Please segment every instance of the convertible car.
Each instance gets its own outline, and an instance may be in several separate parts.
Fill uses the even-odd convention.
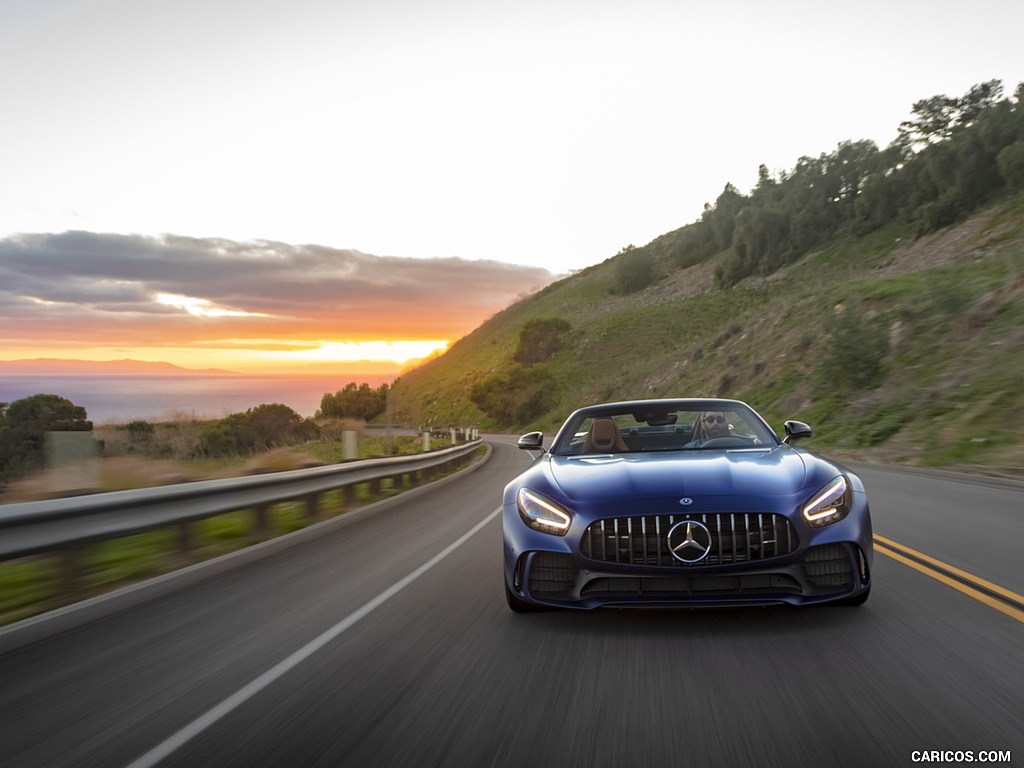
[[[513,611],[611,606],[716,606],[829,603],[860,606],[869,596],[873,551],[868,499],[861,479],[844,467],[793,445],[813,432],[804,422],[788,421],[781,439],[754,410],[740,401],[720,399],[661,399],[602,404],[576,410],[565,422],[546,451],[540,431],[521,436],[518,447],[540,453],[530,468],[504,488],[503,505],[504,577],[507,602]]]

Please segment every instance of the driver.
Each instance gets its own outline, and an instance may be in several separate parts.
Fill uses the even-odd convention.
[[[729,427],[725,415],[722,411],[708,411],[703,413],[694,425],[694,439],[683,447],[688,448],[696,448],[701,446],[704,441],[719,437],[730,436]]]

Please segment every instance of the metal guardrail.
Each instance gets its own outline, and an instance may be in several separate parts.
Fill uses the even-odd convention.
[[[253,512],[253,532],[257,538],[267,536],[269,508],[278,503],[300,500],[306,504],[306,516],[311,522],[319,519],[321,494],[342,490],[345,507],[355,503],[357,485],[369,484],[372,493],[380,493],[384,479],[390,479],[394,488],[414,486],[466,464],[481,443],[474,442],[424,454],[357,461],[335,465],[260,475],[48,500],[0,505],[0,561],[46,553],[60,553],[65,559],[65,587],[73,590],[75,566],[82,549],[90,543],[127,536],[163,528],[177,527],[181,552],[189,552],[192,540],[191,522],[250,508]]]

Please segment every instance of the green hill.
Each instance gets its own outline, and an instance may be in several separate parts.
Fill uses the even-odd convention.
[[[748,198],[729,187],[700,220],[562,280],[498,313],[442,356],[402,376],[393,389],[395,416],[417,424],[476,425],[486,430],[551,432],[577,406],[604,401],[660,396],[728,396],[748,401],[779,430],[785,418],[810,422],[817,432],[810,446],[849,456],[925,465],[976,465],[1009,472],[1024,472],[1024,161],[1024,115],[1018,86],[1015,100],[999,100],[999,89],[974,113],[968,109],[980,86],[961,99],[946,99],[951,114],[940,135],[925,137],[908,128],[901,145],[880,151],[868,143],[843,143],[834,154],[802,159],[793,172],[763,178]],[[915,104],[915,115],[935,107],[934,99]]]

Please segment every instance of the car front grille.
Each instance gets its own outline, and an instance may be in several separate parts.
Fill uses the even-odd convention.
[[[604,562],[634,565],[683,567],[708,566],[761,561],[790,554],[798,547],[797,535],[786,516],[770,513],[711,513],[683,515],[654,515],[608,518],[595,521],[584,532],[580,545],[581,554],[590,559]],[[694,564],[683,563],[673,556],[668,545],[668,534],[674,525],[687,519],[702,523],[711,534],[711,549],[706,557]]]

